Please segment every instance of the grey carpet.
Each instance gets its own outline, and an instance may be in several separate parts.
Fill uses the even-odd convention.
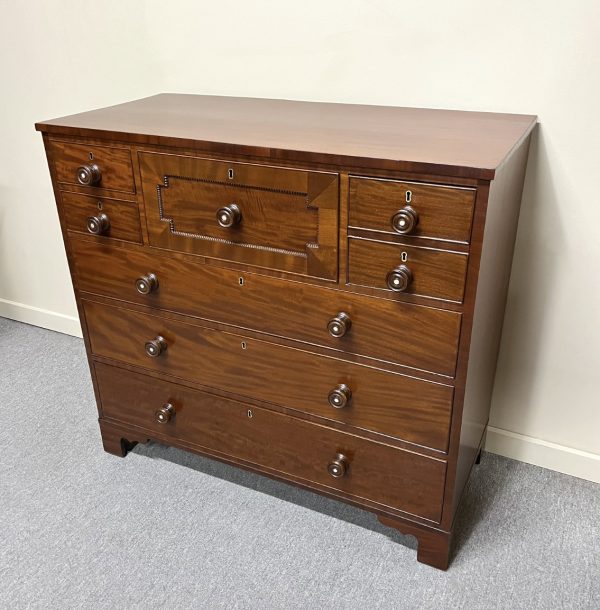
[[[328,499],[206,459],[157,445],[139,446],[123,460],[102,452],[92,391],[81,340],[0,318],[0,608],[211,608],[361,608],[464,608],[475,609],[600,608],[600,486],[581,480],[486,453],[469,484],[458,529],[456,554],[447,573],[416,563],[414,540],[381,526],[373,515]]]

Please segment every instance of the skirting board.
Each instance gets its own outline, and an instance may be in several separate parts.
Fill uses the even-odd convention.
[[[81,338],[82,334],[80,323],[77,316],[70,316],[47,310],[0,298],[0,317],[9,318],[21,322],[74,336]]]
[[[582,451],[489,426],[488,429],[485,450],[514,459],[584,479],[600,483],[600,455]],[[78,318],[3,299],[0,299],[0,316],[81,338],[82,334]]]
[[[485,450],[496,454],[598,483],[600,483],[600,455],[549,442],[539,439],[488,426]]]

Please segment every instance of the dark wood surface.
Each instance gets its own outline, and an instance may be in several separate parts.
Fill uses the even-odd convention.
[[[242,155],[374,167],[399,171],[415,171],[490,179],[511,150],[534,127],[536,116],[358,105],[212,96],[161,94],[128,103],[38,123],[36,128],[47,133],[112,139],[147,144],[182,146],[189,145],[212,152],[233,151]]]
[[[458,252],[421,247],[410,244],[394,244],[350,236],[348,256],[348,283],[360,286],[368,286],[383,290],[401,300],[407,294],[457,302],[462,303],[468,256]],[[413,276],[412,282],[404,292],[395,293],[389,289],[386,280],[387,274],[403,263],[402,253],[406,253],[405,264],[411,271]]]
[[[87,225],[87,218],[103,213],[109,217],[110,227],[99,239],[109,238],[141,243],[142,239],[138,206],[132,202],[102,197],[94,197],[68,192],[62,192],[63,209],[68,230],[74,232],[88,234]]]
[[[136,442],[158,441],[220,459],[374,511],[384,523],[419,539],[418,560],[445,570],[448,564],[451,535],[462,491],[482,443],[488,414],[530,134],[536,117],[213,97],[162,95],[124,105],[38,124],[44,139],[96,395],[105,450],[123,457]],[[210,224],[214,206],[235,203],[227,194],[237,192],[243,220],[232,232]],[[111,231],[104,237],[84,235],[81,222],[100,205],[111,218]],[[390,216],[409,202],[420,216],[414,232],[403,236],[392,230]],[[404,261],[414,276],[407,293],[387,290],[386,274]],[[76,183],[75,168],[92,161],[102,169],[102,180],[91,188]],[[350,475],[335,480],[327,472],[327,461],[347,450]],[[336,339],[328,334],[327,321],[344,311],[353,323],[345,336]],[[344,383],[353,391],[348,406],[336,410],[328,403],[328,391]],[[169,425],[154,423],[154,410],[172,399],[179,411]],[[158,289],[146,296],[135,291],[135,279],[150,272],[158,276]],[[167,350],[157,358],[147,357],[143,344],[160,334],[167,340]],[[157,215],[161,190],[174,223]]]
[[[286,282],[257,274],[241,273],[171,256],[158,257],[146,248],[121,248],[115,252],[115,246],[99,239],[94,242],[73,238],[71,244],[80,287],[83,291],[237,326],[327,347],[345,354],[358,354],[452,377],[455,373],[461,314],[433,308],[379,299],[313,286],[300,282]],[[341,311],[351,318],[351,328],[342,338],[331,337],[326,324]],[[158,288],[149,295],[140,294],[135,287],[135,279],[151,272],[158,278]]]
[[[349,183],[349,226],[396,234],[391,222],[395,213],[408,205],[418,214],[418,224],[410,234],[404,235],[404,239],[423,237],[462,242],[469,242],[475,195],[475,189],[460,188],[400,181],[351,177]]]
[[[197,382],[209,387],[227,390],[243,398],[257,399],[344,423],[355,428],[370,430],[443,451],[447,449],[453,390],[451,386],[388,372],[250,338],[244,335],[223,332],[150,315],[85,301],[84,307],[86,320],[90,329],[91,350],[93,354]],[[340,384],[346,384],[352,391],[351,401],[346,408],[333,408],[328,402],[328,393]],[[167,350],[154,359],[146,355],[143,345],[159,335],[166,340]]]
[[[101,364],[96,365],[104,418],[129,423],[166,436],[183,440],[222,454],[328,487],[343,495],[367,498],[376,503],[437,522],[441,514],[442,496],[445,474],[445,462],[358,437],[257,407],[199,392]],[[339,478],[332,477],[327,470],[328,464],[339,452],[347,457],[349,465],[347,474]],[[156,423],[153,413],[165,403],[172,403],[176,413],[172,420],[164,424]]]

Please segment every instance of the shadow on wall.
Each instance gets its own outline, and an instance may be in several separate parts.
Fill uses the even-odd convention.
[[[539,124],[532,137],[517,236],[500,350],[493,394],[490,425],[516,432],[526,431],[533,415],[531,405],[536,382],[541,376],[539,369],[546,348],[548,315],[549,311],[548,304],[552,303],[561,288],[557,271],[560,261],[555,260],[557,251],[564,251],[566,239],[561,219],[561,213],[549,159],[547,137],[543,126]]]

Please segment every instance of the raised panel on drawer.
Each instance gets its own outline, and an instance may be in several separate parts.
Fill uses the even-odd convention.
[[[108,216],[110,224],[108,230],[101,235],[104,237],[125,240],[135,242],[141,242],[141,233],[139,211],[136,203],[96,196],[90,196],[67,192],[61,192],[62,208],[67,224],[67,228],[71,231],[87,234],[87,218],[103,213]]]
[[[154,153],[139,153],[150,245],[159,247],[332,280],[337,279],[338,200],[338,174]],[[227,229],[217,223],[217,210],[236,204],[240,214],[240,221]]]
[[[77,179],[77,168],[82,165],[93,164],[97,165],[101,172],[101,180],[97,185],[86,187],[91,192],[101,192],[105,190],[111,190],[131,193],[135,192],[135,188],[130,149],[126,148],[113,147],[84,143],[79,144],[57,140],[51,140],[50,148],[57,176],[59,183],[81,186]]]
[[[463,253],[445,250],[413,246],[351,237],[349,243],[348,282],[353,285],[371,287],[385,291],[391,295],[409,294],[462,303],[464,293],[468,256]],[[389,289],[386,278],[389,273],[404,263],[412,272],[412,281],[404,292],[395,293]]]
[[[71,248],[80,290],[250,329],[343,351],[352,354],[359,354],[445,375],[452,376],[455,370],[461,319],[461,314],[433,308],[381,299],[253,274],[245,274],[176,258],[160,257],[144,248],[117,248],[101,243],[72,239]],[[345,336],[336,339],[327,332],[327,321],[340,312],[350,315],[352,326]],[[158,289],[147,295],[137,293],[135,279],[150,272],[158,278]]]
[[[406,206],[410,206],[418,215],[418,221],[415,228],[410,233],[410,237],[424,237],[461,242],[468,242],[470,237],[475,197],[475,189],[390,180],[367,178],[352,176],[349,182],[349,226],[396,234],[392,224],[392,217]]]
[[[239,335],[210,329],[92,302],[84,302],[84,310],[93,354],[121,361],[235,393],[242,396],[272,403],[346,424],[353,427],[372,431],[443,451],[447,450],[453,390],[450,386],[393,373]],[[339,384],[347,384],[353,392],[349,406],[338,410],[328,404],[328,392]],[[158,357],[147,357],[143,344],[161,335],[167,342],[167,350]]]
[[[440,520],[446,465],[444,461],[428,457],[260,408],[244,404],[96,362],[95,367],[103,416],[144,428],[160,436],[188,442],[214,453],[268,469],[277,474],[292,476],[309,483],[315,483],[343,496],[366,499],[377,504],[412,514],[436,522]],[[328,474],[327,465],[339,452],[345,455],[350,463],[346,476],[334,478]],[[166,425],[154,422],[154,411],[165,403],[172,403],[176,415]]]

